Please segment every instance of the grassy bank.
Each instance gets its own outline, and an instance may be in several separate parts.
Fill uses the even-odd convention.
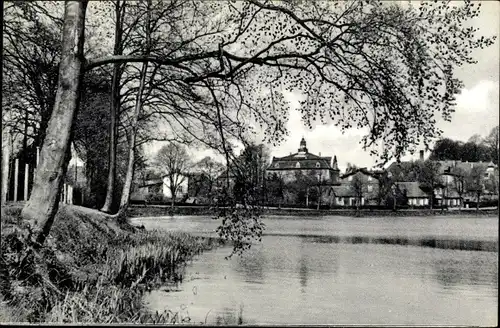
[[[359,212],[353,209],[342,209],[320,210],[309,209],[287,208],[269,208],[263,210],[263,215],[278,215],[301,216],[325,216],[329,215],[333,216],[370,217],[386,217],[391,216],[400,217],[425,216],[498,216],[498,209],[481,209],[477,211],[474,209],[464,209],[461,211],[456,210],[424,209],[401,209],[396,211],[375,209],[361,209]],[[214,211],[208,207],[200,207],[202,206],[190,207],[184,206],[171,208],[167,206],[134,206],[130,208],[128,215],[131,217],[147,217],[175,215],[197,215],[210,216],[214,215]]]
[[[30,233],[26,223],[20,219],[20,206],[2,207],[2,235],[0,275],[0,322],[47,322],[70,323],[168,323],[181,321],[175,313],[152,314],[145,311],[141,301],[144,292],[165,283],[182,280],[182,274],[185,264],[197,254],[215,245],[215,240],[196,237],[181,233],[169,234],[139,230],[125,223],[121,224],[98,212],[81,207],[65,206],[59,211],[50,235],[42,249],[36,250],[29,243]]]

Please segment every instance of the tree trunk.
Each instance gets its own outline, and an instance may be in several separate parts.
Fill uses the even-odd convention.
[[[322,188],[318,187],[318,191],[319,197],[318,195],[317,209],[319,212],[321,200],[321,189]]]
[[[307,186],[306,191],[306,208],[308,208],[309,202],[309,189]]]
[[[5,128],[2,132],[3,133],[2,140],[2,150],[1,154],[2,160],[2,174],[1,197],[1,204],[4,205],[7,200],[7,195],[9,187],[10,160],[11,148],[12,140],[12,136],[9,128]]]
[[[119,63],[115,63],[113,69],[111,92],[110,117],[109,134],[110,132],[109,143],[109,162],[106,197],[105,202],[101,210],[103,212],[110,213],[113,201],[116,173],[116,158],[118,134],[118,126],[117,122],[119,118],[120,100],[120,81],[121,75],[120,68],[121,68]],[[120,9],[120,0],[116,2],[115,8],[116,20],[115,31],[114,54],[117,55],[122,55],[122,27]]]
[[[140,80],[138,92],[136,98],[134,113],[131,124],[131,131],[129,145],[129,156],[126,176],[122,192],[119,209],[117,216],[120,218],[124,216],[127,210],[129,203],[132,184],[134,175],[136,138],[137,130],[137,125],[139,117],[143,104],[142,99],[144,92],[146,78],[148,65],[148,62],[144,62],[140,74]],[[145,53],[149,55],[151,42],[150,37],[150,27],[151,13],[150,8],[151,4],[151,0],[148,0],[146,31],[146,48]]]
[[[480,194],[481,193],[477,192],[476,203],[476,211],[479,211],[479,204]]]
[[[135,147],[137,130],[137,126],[138,118],[140,114],[142,107],[142,96],[144,92],[145,82],[147,71],[147,67],[148,65],[147,62],[143,64],[140,75],[140,83],[138,92],[136,98],[134,114],[132,118],[131,126],[131,130],[129,142],[129,151],[127,171],[121,197],[120,205],[118,213],[118,217],[122,217],[125,213],[128,207],[129,203],[130,195],[133,179],[134,174],[135,158]]]
[[[39,244],[43,243],[50,230],[59,206],[60,189],[62,185],[69,160],[68,156],[73,122],[79,104],[82,75],[83,54],[86,1],[67,1],[65,5],[61,62],[59,68],[59,80],[54,109],[51,115],[46,136],[41,150],[40,161],[36,174],[30,198],[25,205],[22,211],[22,217],[29,221],[34,233],[33,237]]]

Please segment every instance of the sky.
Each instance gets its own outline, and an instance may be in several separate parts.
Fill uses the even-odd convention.
[[[465,65],[456,72],[457,77],[464,82],[464,87],[457,96],[455,112],[452,117],[452,122],[447,122],[438,118],[438,126],[443,132],[444,137],[462,141],[466,141],[475,134],[487,136],[493,127],[499,125],[499,80],[500,72],[499,68],[500,8],[500,2],[494,1],[481,1],[481,14],[473,21],[472,25],[479,28],[479,33],[488,36],[497,35],[497,39],[493,45],[485,49],[476,50],[475,57],[479,62],[474,65]],[[281,157],[297,152],[301,138],[305,138],[309,152],[326,156],[337,156],[340,170],[345,170],[348,162],[360,167],[371,167],[376,163],[376,159],[370,155],[368,150],[364,151],[360,143],[364,131],[353,129],[342,132],[333,125],[319,125],[310,130],[302,124],[299,112],[294,109],[299,106],[296,97],[292,94],[287,95],[292,107],[287,127],[290,132],[289,138],[276,147],[269,146],[272,156]],[[191,152],[194,160],[200,159],[205,156],[214,156],[211,151],[192,151]],[[403,161],[417,158],[418,154],[404,156]],[[156,145],[147,149],[147,152],[152,154],[160,145]]]

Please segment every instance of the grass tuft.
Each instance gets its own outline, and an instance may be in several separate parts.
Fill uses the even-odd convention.
[[[2,233],[0,281],[0,293],[3,310],[0,314],[0,321],[7,322],[101,323],[170,323],[187,321],[169,312],[155,314],[146,312],[141,301],[143,293],[166,282],[182,280],[183,269],[189,260],[215,244],[213,240],[182,233],[161,233],[157,231],[139,231],[123,223],[115,222],[97,212],[73,206],[65,206],[60,211],[44,247],[38,250],[31,246],[29,227],[20,219],[20,210],[2,208]]]

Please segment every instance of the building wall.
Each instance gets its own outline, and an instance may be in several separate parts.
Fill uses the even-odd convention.
[[[356,197],[352,197],[348,196],[350,197],[335,197],[333,204],[333,205],[338,206],[346,206],[344,207],[352,206],[356,206],[358,200]],[[362,197],[360,206],[363,206],[367,204],[367,202],[364,197]]]
[[[370,175],[365,174],[359,170],[357,173],[345,177],[340,180],[341,184],[349,186],[351,185],[354,178],[354,176],[358,176],[362,182],[362,191],[363,205],[367,204],[368,205],[377,205],[377,199],[379,191],[380,186],[379,185],[379,181],[374,177]]]
[[[427,198],[415,198],[409,197],[408,200],[408,205],[415,206],[425,206],[429,205],[429,199]]]
[[[335,174],[332,170],[326,169],[305,169],[293,170],[288,169],[284,170],[270,170],[266,171],[267,178],[275,174],[279,177],[281,177],[285,183],[291,183],[296,181],[297,174],[301,173],[306,176],[311,174],[320,175],[321,180],[325,180],[332,183],[335,179]]]
[[[449,199],[445,199],[444,201],[444,205],[451,207],[458,207],[462,204],[461,203],[460,199],[456,198],[453,198]]]
[[[158,188],[154,186],[144,186],[142,187],[137,187],[132,193],[130,198],[132,199],[130,200],[140,201],[144,201],[148,195],[149,194],[155,191],[155,189],[158,190]]]

